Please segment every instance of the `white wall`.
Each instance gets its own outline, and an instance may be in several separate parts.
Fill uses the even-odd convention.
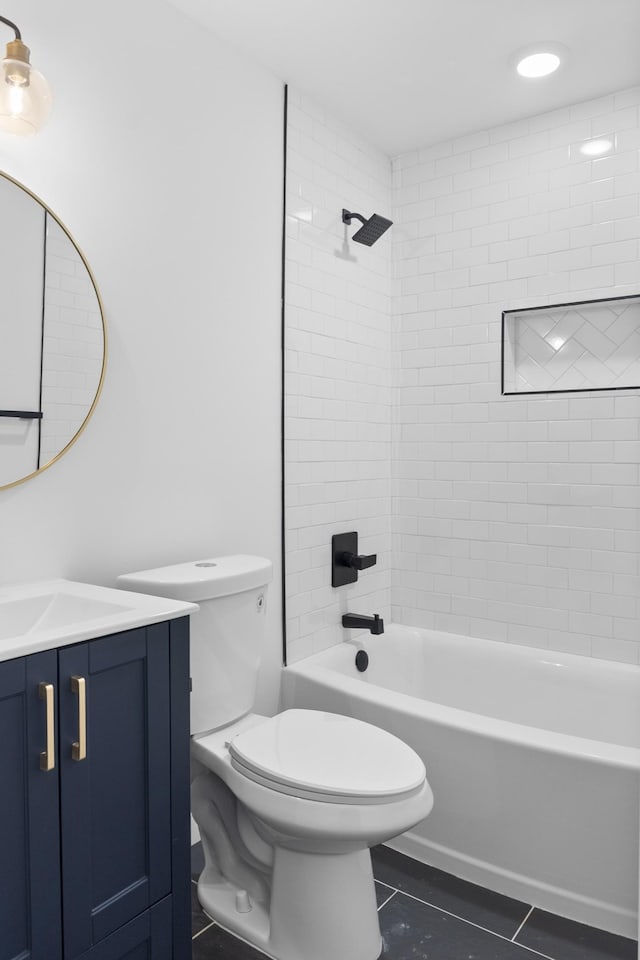
[[[44,0],[11,0],[2,12],[19,23],[35,64],[46,74],[55,94],[54,114],[40,136],[26,141],[1,137],[0,168],[23,182],[53,208],[76,238],[94,271],[104,301],[109,331],[109,362],[103,395],[88,429],[63,460],[28,483],[0,493],[0,583],[58,575],[109,584],[118,573],[164,563],[235,551],[253,552],[274,558],[276,579],[270,597],[270,633],[259,707],[275,707],[281,640],[279,575],[280,403],[280,256],[282,209],[282,89],[279,81],[233,52],[161,1],[50,4]],[[189,85],[175,68],[176,51],[189,51]]]
[[[375,212],[389,217],[391,206],[391,169],[389,159],[332,118],[318,105],[290,89],[288,121],[286,295],[286,491],[287,657],[289,663],[345,639],[340,617],[346,612],[390,616],[391,290],[391,269],[389,233],[370,248],[349,239],[361,223],[345,226],[340,219],[343,207],[368,217]],[[334,589],[331,585],[331,535],[352,530],[359,531],[359,551],[378,554],[378,565],[362,573],[357,584]]]
[[[640,444],[638,391],[500,397],[500,322],[501,310],[640,293],[639,88],[404,155],[394,160],[397,315],[398,421],[394,438],[394,619],[399,622],[636,663],[639,655],[640,542],[638,521]],[[587,160],[575,146],[585,139],[607,135],[618,141],[614,156]]]

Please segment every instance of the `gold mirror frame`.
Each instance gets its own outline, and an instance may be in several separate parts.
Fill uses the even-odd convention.
[[[40,205],[43,209],[58,225],[67,237],[77,252],[86,270],[96,295],[102,323],[102,335],[103,353],[100,377],[94,398],[81,425],[71,439],[52,459],[32,472],[12,482],[0,485],[0,491],[8,490],[21,484],[42,473],[58,461],[75,443],[84,431],[93,414],[102,392],[106,371],[108,355],[108,339],[104,307],[98,286],[95,277],[83,252],[66,226],[55,213],[39,196],[13,177],[0,170],[0,176],[20,189]]]

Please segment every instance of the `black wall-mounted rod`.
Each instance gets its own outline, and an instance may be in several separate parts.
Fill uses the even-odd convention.
[[[35,419],[40,420],[43,416],[43,411],[31,411],[9,410],[0,410],[0,417],[3,418],[28,419]]]
[[[285,356],[286,348],[286,261],[287,247],[287,175],[288,153],[288,85],[285,83],[283,105],[283,155],[282,216],[281,251],[281,395],[280,428],[281,487],[280,492],[281,526],[281,560],[282,578],[281,587],[282,609],[282,658],[283,666],[287,666],[287,599],[286,576],[287,557],[286,548],[286,464],[285,452],[286,370]]]
[[[1,22],[9,27],[14,31],[16,40],[22,40],[21,33],[17,25],[10,20],[0,15],[0,22]]]

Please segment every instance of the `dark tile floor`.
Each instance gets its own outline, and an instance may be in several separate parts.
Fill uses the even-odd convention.
[[[529,905],[493,892],[408,858],[382,845],[372,850],[372,855],[383,944],[382,960],[536,960],[541,957],[557,960],[637,960],[637,942],[544,912]],[[195,882],[192,886],[193,960],[264,960],[264,955],[226,932],[202,913],[198,903]],[[199,843],[193,849],[193,875],[195,880],[203,866],[201,847]]]

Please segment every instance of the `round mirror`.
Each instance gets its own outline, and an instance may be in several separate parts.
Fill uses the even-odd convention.
[[[0,436],[0,488],[16,485],[53,464],[78,438],[95,408],[102,386],[106,362],[106,332],[100,297],[89,265],[64,226],[47,206],[11,177],[0,173]]]

